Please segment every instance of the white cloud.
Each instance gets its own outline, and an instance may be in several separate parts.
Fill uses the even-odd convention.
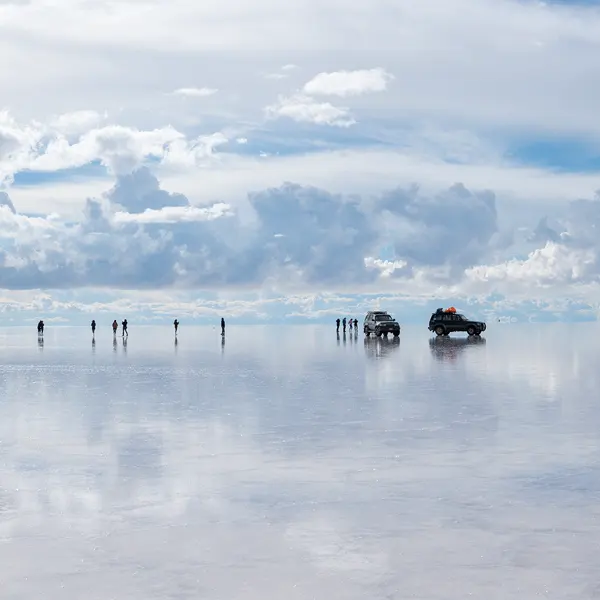
[[[294,95],[296,96],[286,97],[280,96],[275,104],[268,106],[265,110],[267,116],[271,118],[286,117],[301,123],[313,123],[319,125],[327,125],[339,127],[348,127],[356,123],[355,119],[351,116],[349,110],[344,107],[337,107],[328,102],[320,102],[304,95]]]
[[[108,117],[106,113],[103,115],[93,110],[81,110],[73,112],[62,114],[50,121],[49,127],[58,133],[67,136],[80,136],[92,130],[100,127]]]
[[[542,248],[533,250],[526,259],[520,260],[515,259],[496,265],[481,265],[466,270],[466,277],[476,282],[494,284],[499,282],[509,284],[505,289],[511,289],[510,284],[524,285],[528,287],[532,285],[538,286],[565,285],[599,280],[597,271],[598,259],[597,251],[589,249],[573,249],[550,241]]]
[[[135,129],[116,125],[111,125],[97,129],[92,129],[72,144],[62,137],[57,137],[49,142],[45,152],[30,162],[29,168],[38,170],[51,171],[85,165],[97,159],[113,173],[118,174],[129,172],[138,166],[144,158],[153,157],[159,158],[164,155],[169,143],[175,142],[185,136],[169,126],[151,131],[139,131]]]
[[[327,72],[320,73],[304,85],[303,91],[309,95],[320,95],[339,96],[343,97],[360,95],[365,93],[380,92],[385,91],[389,82],[393,79],[393,76],[382,68],[374,68],[367,70],[341,71],[326,73]]]
[[[217,203],[208,208],[199,208],[190,206],[176,207],[163,207],[159,209],[147,209],[140,213],[115,212],[113,221],[118,224],[126,223],[149,224],[172,224],[186,222],[194,222],[209,221],[226,216],[234,216],[230,206],[224,203]]]
[[[371,269],[378,270],[383,278],[388,278],[396,272],[401,270],[408,266],[407,261],[397,260],[392,261],[369,257],[365,257],[364,261],[366,269]]]
[[[204,87],[200,88],[188,87],[186,88],[182,88],[176,89],[173,93],[174,95],[178,95],[186,97],[198,97],[198,98],[211,96],[217,93],[218,91],[217,89]]]

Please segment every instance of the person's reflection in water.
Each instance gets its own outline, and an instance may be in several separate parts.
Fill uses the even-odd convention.
[[[469,348],[480,348],[485,346],[486,342],[485,338],[478,336],[461,337],[453,338],[446,336],[439,336],[429,340],[430,349],[435,358],[441,361],[455,361],[463,352]]]
[[[337,339],[337,345],[340,346],[340,335],[338,330],[336,337]]]
[[[44,347],[44,338],[41,336],[39,336],[38,339],[38,347],[40,351],[42,351]]]
[[[117,351],[117,341],[116,337],[117,336],[113,337],[113,352],[116,353]]]
[[[177,336],[175,336],[174,341],[174,347],[175,353],[177,353],[178,347],[178,340]]]
[[[92,349],[93,353],[95,353],[96,345],[96,341],[94,336],[92,339]]]
[[[346,331],[344,327],[343,336],[343,343],[345,346],[347,342]]]
[[[225,336],[223,335],[221,339],[221,354],[224,354],[225,346]]]
[[[128,334],[124,337],[123,338],[123,349],[125,353],[127,352],[127,348]]]

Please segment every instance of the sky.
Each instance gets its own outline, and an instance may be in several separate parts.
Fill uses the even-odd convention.
[[[452,305],[471,317],[515,321],[596,320],[600,310],[600,127],[596,112],[600,101],[600,6],[587,2],[542,2],[503,0],[371,0],[349,4],[338,0],[240,1],[144,0],[1,0],[0,15],[0,324],[50,323],[73,324],[127,317],[130,322],[210,323],[224,316],[233,322],[330,322],[339,316],[361,317],[370,309],[388,309],[402,322],[426,323],[434,308]]]

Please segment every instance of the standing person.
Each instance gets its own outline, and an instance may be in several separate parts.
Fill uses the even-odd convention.
[[[352,331],[353,325],[353,321],[351,317],[348,321],[349,329],[350,333]]]
[[[113,335],[116,336],[117,331],[118,327],[118,324],[116,320],[117,319],[113,320],[112,327],[113,331]]]
[[[356,319],[354,319],[354,324],[355,332],[358,332],[358,320]]]
[[[43,335],[44,329],[44,324],[43,320],[41,320],[38,322],[37,329],[39,335]]]
[[[92,320],[91,325],[92,332],[93,336],[95,335],[96,325],[96,324],[95,320]]]
[[[177,335],[179,322],[178,321],[176,318],[173,323],[175,332],[175,335]]]
[[[339,333],[340,325],[340,320],[338,317],[336,320],[336,332]]]
[[[224,336],[225,336],[225,322],[224,318],[221,318],[221,328],[222,332],[221,335]]]
[[[346,318],[343,318],[342,323],[343,331],[345,334],[346,330]]]
[[[127,327],[128,326],[127,319],[124,319],[122,323],[122,333],[123,337],[128,336],[128,332]]]

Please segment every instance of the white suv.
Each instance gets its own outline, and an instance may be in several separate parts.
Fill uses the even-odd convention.
[[[364,322],[364,332],[367,337],[372,333],[378,336],[387,335],[391,333],[397,338],[400,334],[400,324],[385,311],[371,311],[367,313]]]

